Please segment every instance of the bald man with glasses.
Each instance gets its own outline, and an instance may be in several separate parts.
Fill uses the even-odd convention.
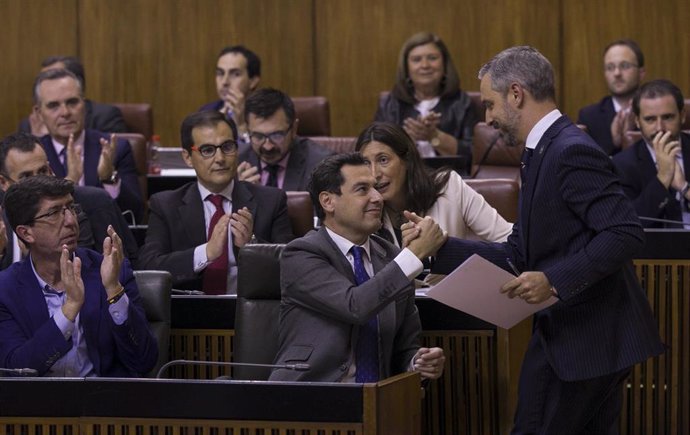
[[[238,250],[251,241],[281,243],[290,241],[293,236],[287,212],[286,194],[278,189],[261,186],[237,180],[237,130],[233,121],[217,111],[201,111],[188,116],[183,122],[181,128],[182,156],[187,165],[195,170],[197,180],[172,191],[159,192],[151,197],[149,223],[145,244],[140,251],[138,267],[145,269],[168,270],[173,276],[173,286],[179,289],[200,290],[207,294],[235,294],[237,286],[237,271],[236,262]]]
[[[266,88],[254,91],[245,103],[245,115],[249,132],[249,143],[240,144],[239,157],[238,178],[242,180],[267,186],[277,187],[286,191],[307,191],[309,178],[314,168],[324,159],[334,153],[311,140],[297,136],[299,120],[295,116],[294,104],[288,95],[276,89]]]

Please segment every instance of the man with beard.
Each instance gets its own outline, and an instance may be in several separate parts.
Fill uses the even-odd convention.
[[[310,175],[315,166],[325,158],[333,154],[333,152],[306,138],[301,138],[296,135],[299,121],[295,116],[294,104],[288,95],[276,89],[264,88],[253,93],[247,100],[245,107],[245,114],[249,131],[249,144],[240,144],[238,175],[241,180],[279,188],[288,191],[306,191]]]
[[[613,42],[607,46],[604,52],[604,74],[610,94],[599,102],[585,107],[580,110],[577,123],[586,125],[589,133],[608,155],[616,154],[620,149],[625,132],[634,128],[634,119],[631,109],[631,102],[645,74],[644,63],[644,56],[639,46],[635,41],[628,39],[622,39]]]
[[[636,122],[642,134],[643,138],[614,157],[613,161],[620,176],[624,191],[633,202],[639,216],[644,217],[686,222],[685,228],[690,228],[690,197],[688,180],[690,180],[690,135],[681,132],[681,123],[685,116],[683,95],[678,87],[668,80],[654,80],[642,86],[634,98],[632,105]],[[680,227],[684,225],[643,220],[643,225],[649,227]]]
[[[438,252],[431,272],[447,274],[475,253],[509,271],[511,264],[522,273],[504,285],[501,291],[511,298],[517,297],[532,305],[554,297],[559,300],[535,314],[532,336],[522,364],[513,434],[616,434],[622,401],[623,385],[633,365],[663,352],[652,312],[633,272],[631,257],[643,243],[643,232],[630,201],[623,193],[610,159],[591,138],[560,113],[556,106],[553,69],[549,61],[533,47],[520,46],[504,50],[482,67],[479,72],[481,99],[486,107],[486,122],[525,144],[524,161],[519,217],[506,243],[491,243],[451,238]],[[407,213],[412,222],[404,225],[404,239],[407,243],[424,230],[416,227],[420,217]]]

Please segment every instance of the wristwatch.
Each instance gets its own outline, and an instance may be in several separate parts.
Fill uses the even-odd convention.
[[[110,178],[103,180],[99,180],[102,182],[101,183],[110,185],[115,184],[119,181],[118,171],[116,170],[114,170],[111,175]]]

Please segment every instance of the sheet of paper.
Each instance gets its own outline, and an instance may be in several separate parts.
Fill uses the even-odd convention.
[[[500,288],[507,282],[516,277],[476,254],[469,258],[449,275],[426,292],[427,296],[447,305],[505,329],[509,329],[527,317],[557,302],[558,298],[552,297],[539,304],[529,304],[519,298],[510,299],[506,294],[500,293]]]
[[[161,171],[160,175],[165,176],[186,176],[195,177],[196,175],[195,170],[192,168],[167,169],[163,168]]]

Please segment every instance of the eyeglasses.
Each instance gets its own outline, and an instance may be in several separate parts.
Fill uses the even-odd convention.
[[[267,139],[272,143],[277,146],[282,144],[285,138],[292,128],[292,124],[287,130],[283,131],[278,131],[267,134],[265,134],[258,132],[251,132],[249,136],[250,136],[250,140],[254,145],[259,146],[263,145]]]
[[[60,223],[64,220],[65,212],[68,211],[75,217],[82,212],[81,206],[77,204],[69,204],[71,205],[62,206],[52,209],[52,210],[37,216],[33,218],[33,222],[34,222],[40,219],[44,219],[51,224],[55,224]]]
[[[637,68],[638,66],[639,65],[635,64],[625,61],[624,61],[617,65],[615,64],[606,64],[604,68],[606,72],[613,72],[617,69],[621,70],[622,71],[626,71],[632,68]]]
[[[191,149],[199,152],[200,155],[204,158],[211,158],[215,155],[217,150],[220,149],[223,154],[227,155],[231,155],[237,152],[237,142],[233,140],[228,140],[219,145],[205,144],[198,146],[192,145]]]

